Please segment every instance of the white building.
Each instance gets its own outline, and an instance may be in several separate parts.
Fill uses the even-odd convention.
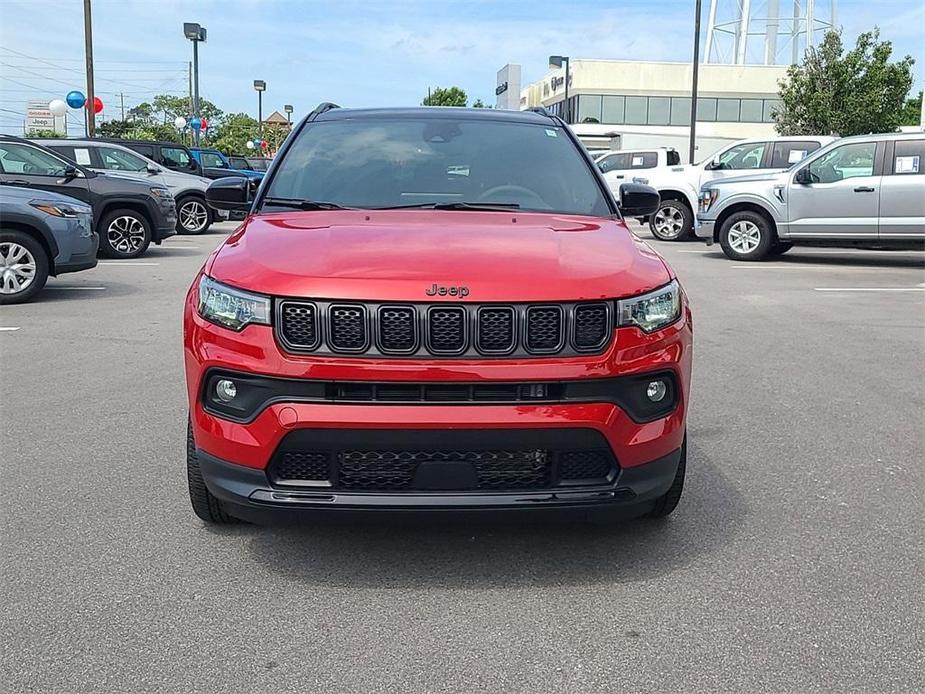
[[[691,105],[692,67],[690,63],[611,60],[571,59],[569,67],[569,120],[589,147],[609,148],[662,145],[676,147],[686,161],[688,149]],[[779,81],[786,76],[787,66],[700,64],[697,116],[697,159],[704,158],[724,144],[738,139],[774,135],[771,112],[779,102]],[[565,68],[549,71],[541,80],[525,86],[520,93],[520,109],[542,106],[551,112],[564,117]]]

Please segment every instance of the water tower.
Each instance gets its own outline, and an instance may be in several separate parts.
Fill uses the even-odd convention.
[[[837,0],[734,0],[711,0],[708,20],[704,61],[708,63],[743,64],[790,64],[800,62],[806,47],[818,44],[825,32],[836,27]]]

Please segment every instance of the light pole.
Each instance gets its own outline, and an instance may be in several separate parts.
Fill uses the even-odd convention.
[[[262,114],[262,95],[266,88],[266,83],[262,80],[254,80],[253,85],[258,94],[258,132],[262,138],[262,129],[263,125]]]
[[[87,91],[86,122],[87,137],[94,138],[96,133],[95,112],[95,98],[92,31],[91,0],[84,0],[85,57],[86,67]]]
[[[197,23],[184,23],[184,36],[193,43],[193,62],[192,66],[193,76],[193,104],[192,102],[193,116],[200,117],[199,88],[198,51],[198,43],[206,41],[207,33],[206,29]],[[193,129],[194,145],[198,148],[200,141],[200,129]]]
[[[696,143],[695,145],[698,90],[699,62],[700,25],[701,13],[701,0],[696,0],[695,7],[694,49],[692,69],[693,68],[692,86],[690,128],[689,163],[693,165],[695,155]]]
[[[287,123],[290,130],[291,128],[291,114],[293,113],[294,109],[293,105],[289,104],[284,105],[284,110],[287,115]]]
[[[565,70],[564,83],[564,102],[563,117],[566,123],[570,123],[569,88],[569,56],[549,56],[549,69],[557,68],[561,69],[564,63]]]

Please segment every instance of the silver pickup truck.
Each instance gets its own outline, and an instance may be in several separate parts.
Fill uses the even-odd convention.
[[[735,260],[756,261],[785,252],[795,245],[859,246],[893,248],[925,248],[925,132],[858,136],[840,139],[824,147],[783,172],[725,179],[704,184],[700,192],[696,234],[708,243],[719,242],[728,257]]]

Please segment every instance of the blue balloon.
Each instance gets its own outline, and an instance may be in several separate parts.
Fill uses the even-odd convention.
[[[81,108],[86,104],[86,97],[82,92],[75,90],[68,93],[66,97],[66,101],[69,107],[76,109]]]
[[[198,117],[193,117],[189,122],[189,126],[194,130],[201,130],[201,119]]]

